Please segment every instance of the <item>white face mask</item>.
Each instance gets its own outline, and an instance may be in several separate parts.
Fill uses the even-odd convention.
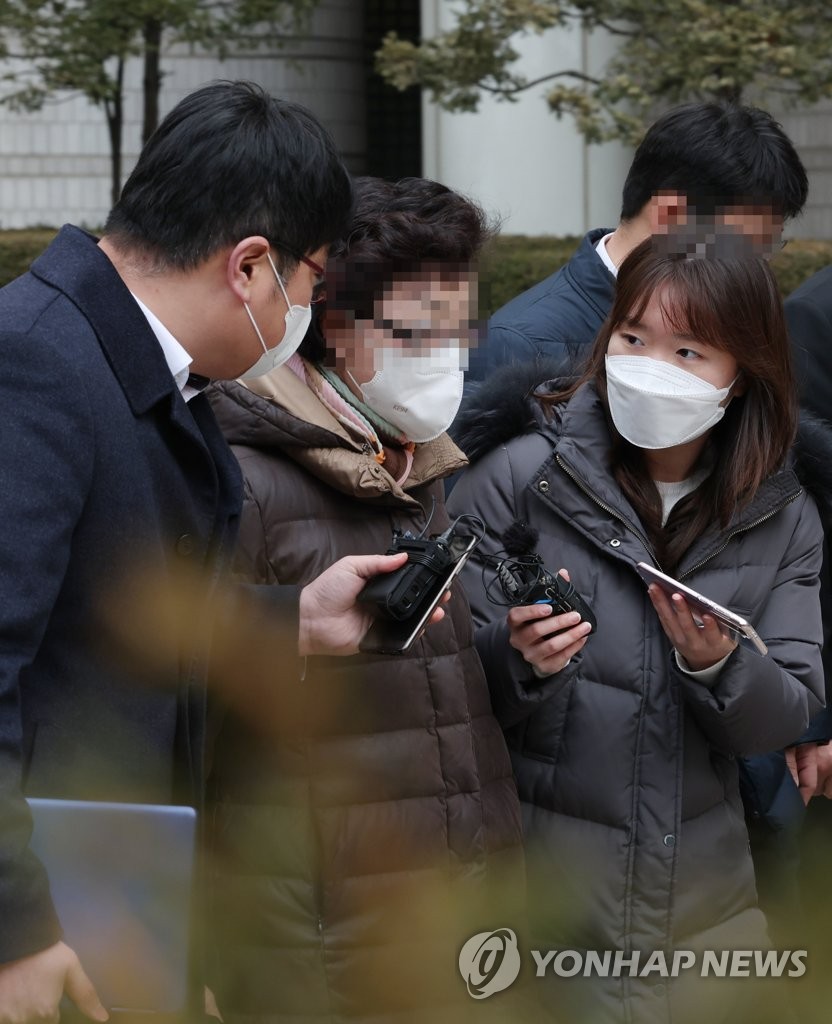
[[[726,407],[721,405],[737,378],[726,387],[719,389],[695,375],[668,363],[645,356],[607,356],[605,360],[610,413],[615,427],[624,438],[637,447],[652,450],[670,448],[698,438],[721,420]]]
[[[443,344],[443,352],[426,355],[405,355],[400,350],[382,349],[375,356],[376,373],[366,384],[356,384],[367,405],[403,433],[408,440],[423,443],[434,439],[444,432],[453,421],[462,399],[463,374],[460,368],[463,361],[463,352],[458,339],[452,339]]]
[[[311,305],[303,306],[290,304],[289,298],[282,280],[269,253],[267,258],[286,302],[288,308],[284,318],[285,328],[283,339],[272,349],[268,348],[248,304],[244,303],[245,309],[264,351],[263,355],[247,370],[239,375],[239,379],[251,379],[264,375],[287,361],[297,351],[305,336],[311,321]]]

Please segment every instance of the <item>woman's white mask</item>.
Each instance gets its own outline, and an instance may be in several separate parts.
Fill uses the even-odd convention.
[[[615,355],[605,359],[609,408],[615,428],[628,441],[639,448],[655,450],[673,447],[696,439],[717,424],[725,413],[724,402],[737,378],[726,387],[720,389],[687,371],[663,361],[646,356]]]
[[[451,425],[461,403],[463,390],[463,350],[458,339],[443,341],[441,352],[411,355],[385,345],[374,354],[375,373],[371,380],[363,384],[355,382],[365,403],[387,421],[400,430],[408,440],[421,443],[435,439]]]

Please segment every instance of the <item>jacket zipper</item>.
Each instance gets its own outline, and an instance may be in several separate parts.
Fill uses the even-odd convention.
[[[734,537],[750,530],[770,519],[796,500],[804,492],[802,487],[779,505],[754,521],[739,527],[730,532],[719,547],[706,557],[677,577],[681,581],[699,569],[723,551]],[[649,541],[643,534],[630,524],[628,520],[594,494],[568,465],[563,462],[560,455],[556,455],[556,460],[559,465],[584,493],[598,505],[623,524],[627,529],[641,540],[650,554],[657,568],[662,572],[662,568],[651,548]]]
[[[649,553],[654,563],[661,572],[661,568],[646,537],[626,520],[622,515],[603,501],[564,463],[558,453],[555,457],[558,464],[570,478],[593,502],[622,523],[627,530],[640,539]],[[635,846],[628,841],[629,848],[626,876],[626,891],[624,904],[625,922],[625,928],[629,931],[632,920],[632,880],[634,868]],[[642,724],[647,697],[647,689],[645,688],[640,701],[638,721],[638,734],[641,738]],[[638,747],[641,748],[641,739],[639,738]],[[628,1001],[628,1022],[630,1018]]]
[[[762,516],[750,523],[737,528],[730,532],[720,546],[705,558],[701,560],[678,577],[680,581],[700,568],[723,551],[727,546],[731,539],[737,535],[748,531],[768,520],[792,503],[804,492],[802,487],[779,505]]]
[[[644,545],[657,568],[661,571],[661,567],[653,551],[648,538],[633,526],[627,519],[606,503],[601,500],[577,475],[561,458],[559,454],[556,454],[556,460],[558,464],[586,495],[609,514],[622,523],[628,531],[635,535]]]
[[[627,530],[639,538],[644,544],[660,571],[661,567],[652,550],[646,537],[634,527],[619,513],[604,502],[564,463],[559,454],[554,457],[561,468],[592,501],[622,523]],[[754,521],[730,532],[720,547],[705,558],[701,560],[679,577],[680,581],[704,565],[723,551],[734,536],[752,529],[773,517],[798,498],[804,490],[800,488],[779,505]],[[640,721],[644,703],[643,699],[639,716]],[[632,874],[628,868],[628,885]],[[629,911],[629,895],[627,901]]]

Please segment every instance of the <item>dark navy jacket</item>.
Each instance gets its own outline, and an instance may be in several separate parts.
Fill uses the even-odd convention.
[[[472,359],[470,379],[479,381],[500,365],[529,363],[539,358],[556,359],[576,355],[593,341],[612,304],[616,280],[594,250],[600,239],[613,229],[592,229],[584,238],[568,263],[540,282],[507,303],[491,317],[486,338]]]
[[[30,819],[22,794],[53,797],[199,803],[204,706],[202,634],[155,673],[155,686],[139,685],[136,669],[113,656],[108,632],[113,601],[133,599],[138,567],[165,575],[184,560],[215,573],[233,542],[242,494],[239,471],[203,395],[185,405],[155,336],[115,269],[90,235],[68,225],[26,274],[0,291],[0,729],[0,963],[16,959],[51,945],[61,937],[43,868],[29,851]]]

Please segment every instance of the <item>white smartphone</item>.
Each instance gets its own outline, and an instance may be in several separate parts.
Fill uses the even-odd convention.
[[[447,567],[443,576],[437,580],[431,594],[416,616],[400,621],[380,618],[376,618],[359,645],[360,652],[394,655],[404,653],[410,648],[426,625],[446,592],[463,567],[473,549],[480,540],[479,536],[471,536],[456,560]]]
[[[698,614],[706,613],[740,636],[746,638],[761,655],[767,655],[768,648],[751,624],[747,620],[683,584],[646,563],[640,562],[636,564],[639,573],[648,585],[655,582],[669,597],[674,593],[680,593],[691,608],[695,620]]]

